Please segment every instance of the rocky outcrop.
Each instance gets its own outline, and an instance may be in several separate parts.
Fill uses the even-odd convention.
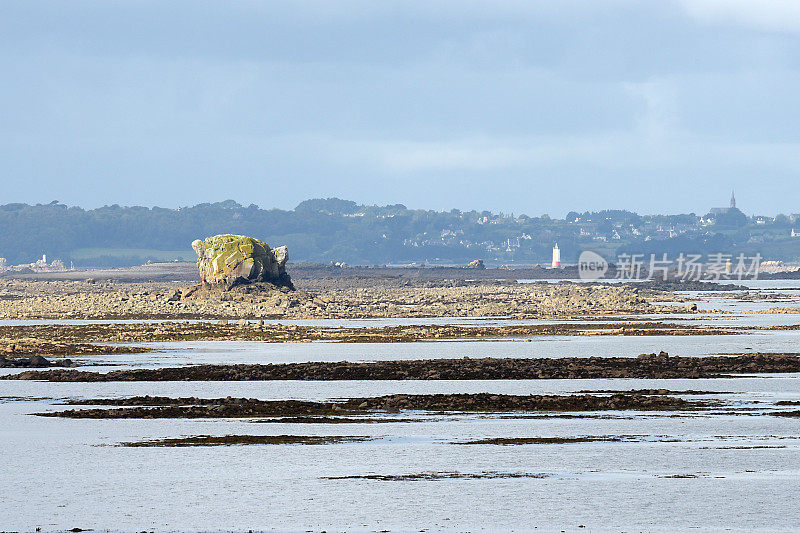
[[[0,354],[0,368],[37,368],[60,367],[73,367],[78,365],[70,359],[60,359],[51,361],[39,355],[35,355],[28,357],[7,358]]]
[[[288,248],[284,246],[272,249],[265,243],[255,238],[237,235],[226,234],[193,241],[192,246],[198,256],[198,267],[202,281],[207,284],[222,285],[229,288],[236,285],[254,282],[267,282],[280,286],[292,287],[291,281],[285,269],[288,258]]]

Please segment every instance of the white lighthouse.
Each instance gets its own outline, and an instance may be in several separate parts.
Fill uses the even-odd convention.
[[[551,263],[552,268],[560,268],[561,265],[560,250],[556,242],[552,251],[552,265]]]

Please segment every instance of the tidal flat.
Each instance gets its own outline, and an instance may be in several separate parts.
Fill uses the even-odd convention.
[[[391,278],[305,280],[297,283],[298,290],[292,291],[265,283],[240,286],[229,290],[177,283],[135,283],[55,280],[39,281],[0,278],[0,319],[271,319],[284,318],[305,319],[465,317],[508,316],[526,317],[587,316],[654,313],[660,311],[649,304],[654,299],[668,300],[670,292],[657,290],[644,291],[627,285],[523,283],[511,281],[430,280]],[[681,312],[677,307],[667,312]]]
[[[8,493],[0,502],[0,516],[12,516],[5,529],[107,529],[134,530],[237,529],[245,512],[255,527],[319,529],[319,524],[344,530],[423,529],[434,523],[460,530],[507,529],[524,522],[546,529],[576,527],[652,530],[688,529],[756,529],[765,513],[778,517],[777,527],[788,529],[800,518],[791,498],[774,499],[776,493],[792,494],[798,479],[800,377],[800,322],[791,314],[748,313],[778,305],[797,306],[798,295],[785,289],[784,296],[743,296],[742,289],[710,292],[617,288],[627,297],[644,300],[631,307],[589,306],[589,302],[553,306],[534,297],[541,294],[597,297],[607,290],[594,287],[515,288],[506,282],[469,282],[461,296],[519,294],[518,313],[477,314],[486,302],[433,306],[435,292],[464,288],[445,280],[395,281],[380,290],[381,280],[312,281],[299,288],[310,295],[321,290],[350,292],[347,298],[362,302],[394,290],[404,299],[421,290],[418,307],[389,317],[383,307],[308,312],[302,302],[273,317],[245,313],[264,302],[213,301],[206,316],[158,313],[179,303],[204,306],[174,293],[174,284],[99,282],[75,282],[66,304],[138,291],[159,293],[150,310],[138,316],[120,300],[119,309],[80,307],[70,317],[47,291],[67,291],[67,284],[32,290],[56,312],[12,316],[0,326],[0,345],[16,347],[2,354],[6,359],[47,358],[47,368],[3,367],[0,406],[0,453],[15,458],[0,465]],[[661,501],[659,514],[640,512],[654,501]],[[32,497],[43,484],[49,488],[47,499]],[[50,368],[68,358],[77,368]],[[37,454],[19,454],[36,441]],[[18,297],[3,303],[23,305]]]

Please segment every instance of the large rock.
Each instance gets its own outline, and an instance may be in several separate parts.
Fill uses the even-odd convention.
[[[269,282],[276,285],[292,287],[291,281],[285,270],[285,266],[288,259],[288,250],[286,246],[273,249],[263,242],[251,237],[226,234],[193,241],[192,246],[198,255],[198,266],[203,282],[211,284],[225,284],[228,288],[238,284],[254,282]]]

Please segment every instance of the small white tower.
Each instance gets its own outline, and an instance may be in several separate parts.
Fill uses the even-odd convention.
[[[557,243],[555,243],[552,253],[552,265],[551,263],[552,268],[560,268],[561,264],[560,254],[560,250]]]

